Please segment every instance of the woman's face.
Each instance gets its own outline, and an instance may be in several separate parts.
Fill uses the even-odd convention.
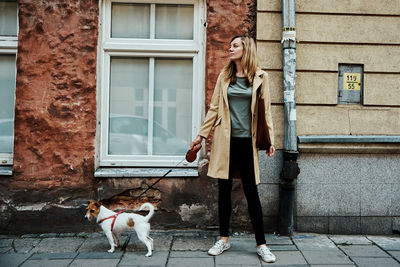
[[[238,37],[233,40],[230,45],[229,54],[231,61],[239,60],[242,58],[244,49],[243,44],[241,38]]]

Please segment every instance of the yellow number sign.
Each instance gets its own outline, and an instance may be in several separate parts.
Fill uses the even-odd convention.
[[[343,90],[360,90],[361,84],[361,74],[359,73],[344,73],[343,80]]]

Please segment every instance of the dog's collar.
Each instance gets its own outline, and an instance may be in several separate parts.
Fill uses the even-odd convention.
[[[123,211],[119,211],[119,212],[113,215],[103,219],[98,222],[98,224],[100,224],[106,220],[113,218],[113,220],[111,226],[111,230],[112,232],[117,216],[120,215],[122,212],[123,214]]]

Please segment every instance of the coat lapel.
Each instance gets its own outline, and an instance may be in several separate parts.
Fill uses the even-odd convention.
[[[251,111],[253,115],[255,111],[256,100],[258,95],[257,90],[260,86],[261,85],[263,80],[262,76],[263,72],[261,69],[258,69],[256,72],[253,82],[253,90],[251,106]]]
[[[227,91],[229,86],[230,81],[228,81],[230,80],[225,78],[224,80],[223,78],[222,86],[222,90],[223,98],[227,107],[229,106],[228,103]]]

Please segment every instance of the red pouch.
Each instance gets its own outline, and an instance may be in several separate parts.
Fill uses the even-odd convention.
[[[188,162],[192,162],[196,160],[197,154],[197,153],[201,148],[202,147],[200,143],[200,147],[199,145],[198,149],[193,149],[191,150],[189,149],[186,154],[186,161]]]

